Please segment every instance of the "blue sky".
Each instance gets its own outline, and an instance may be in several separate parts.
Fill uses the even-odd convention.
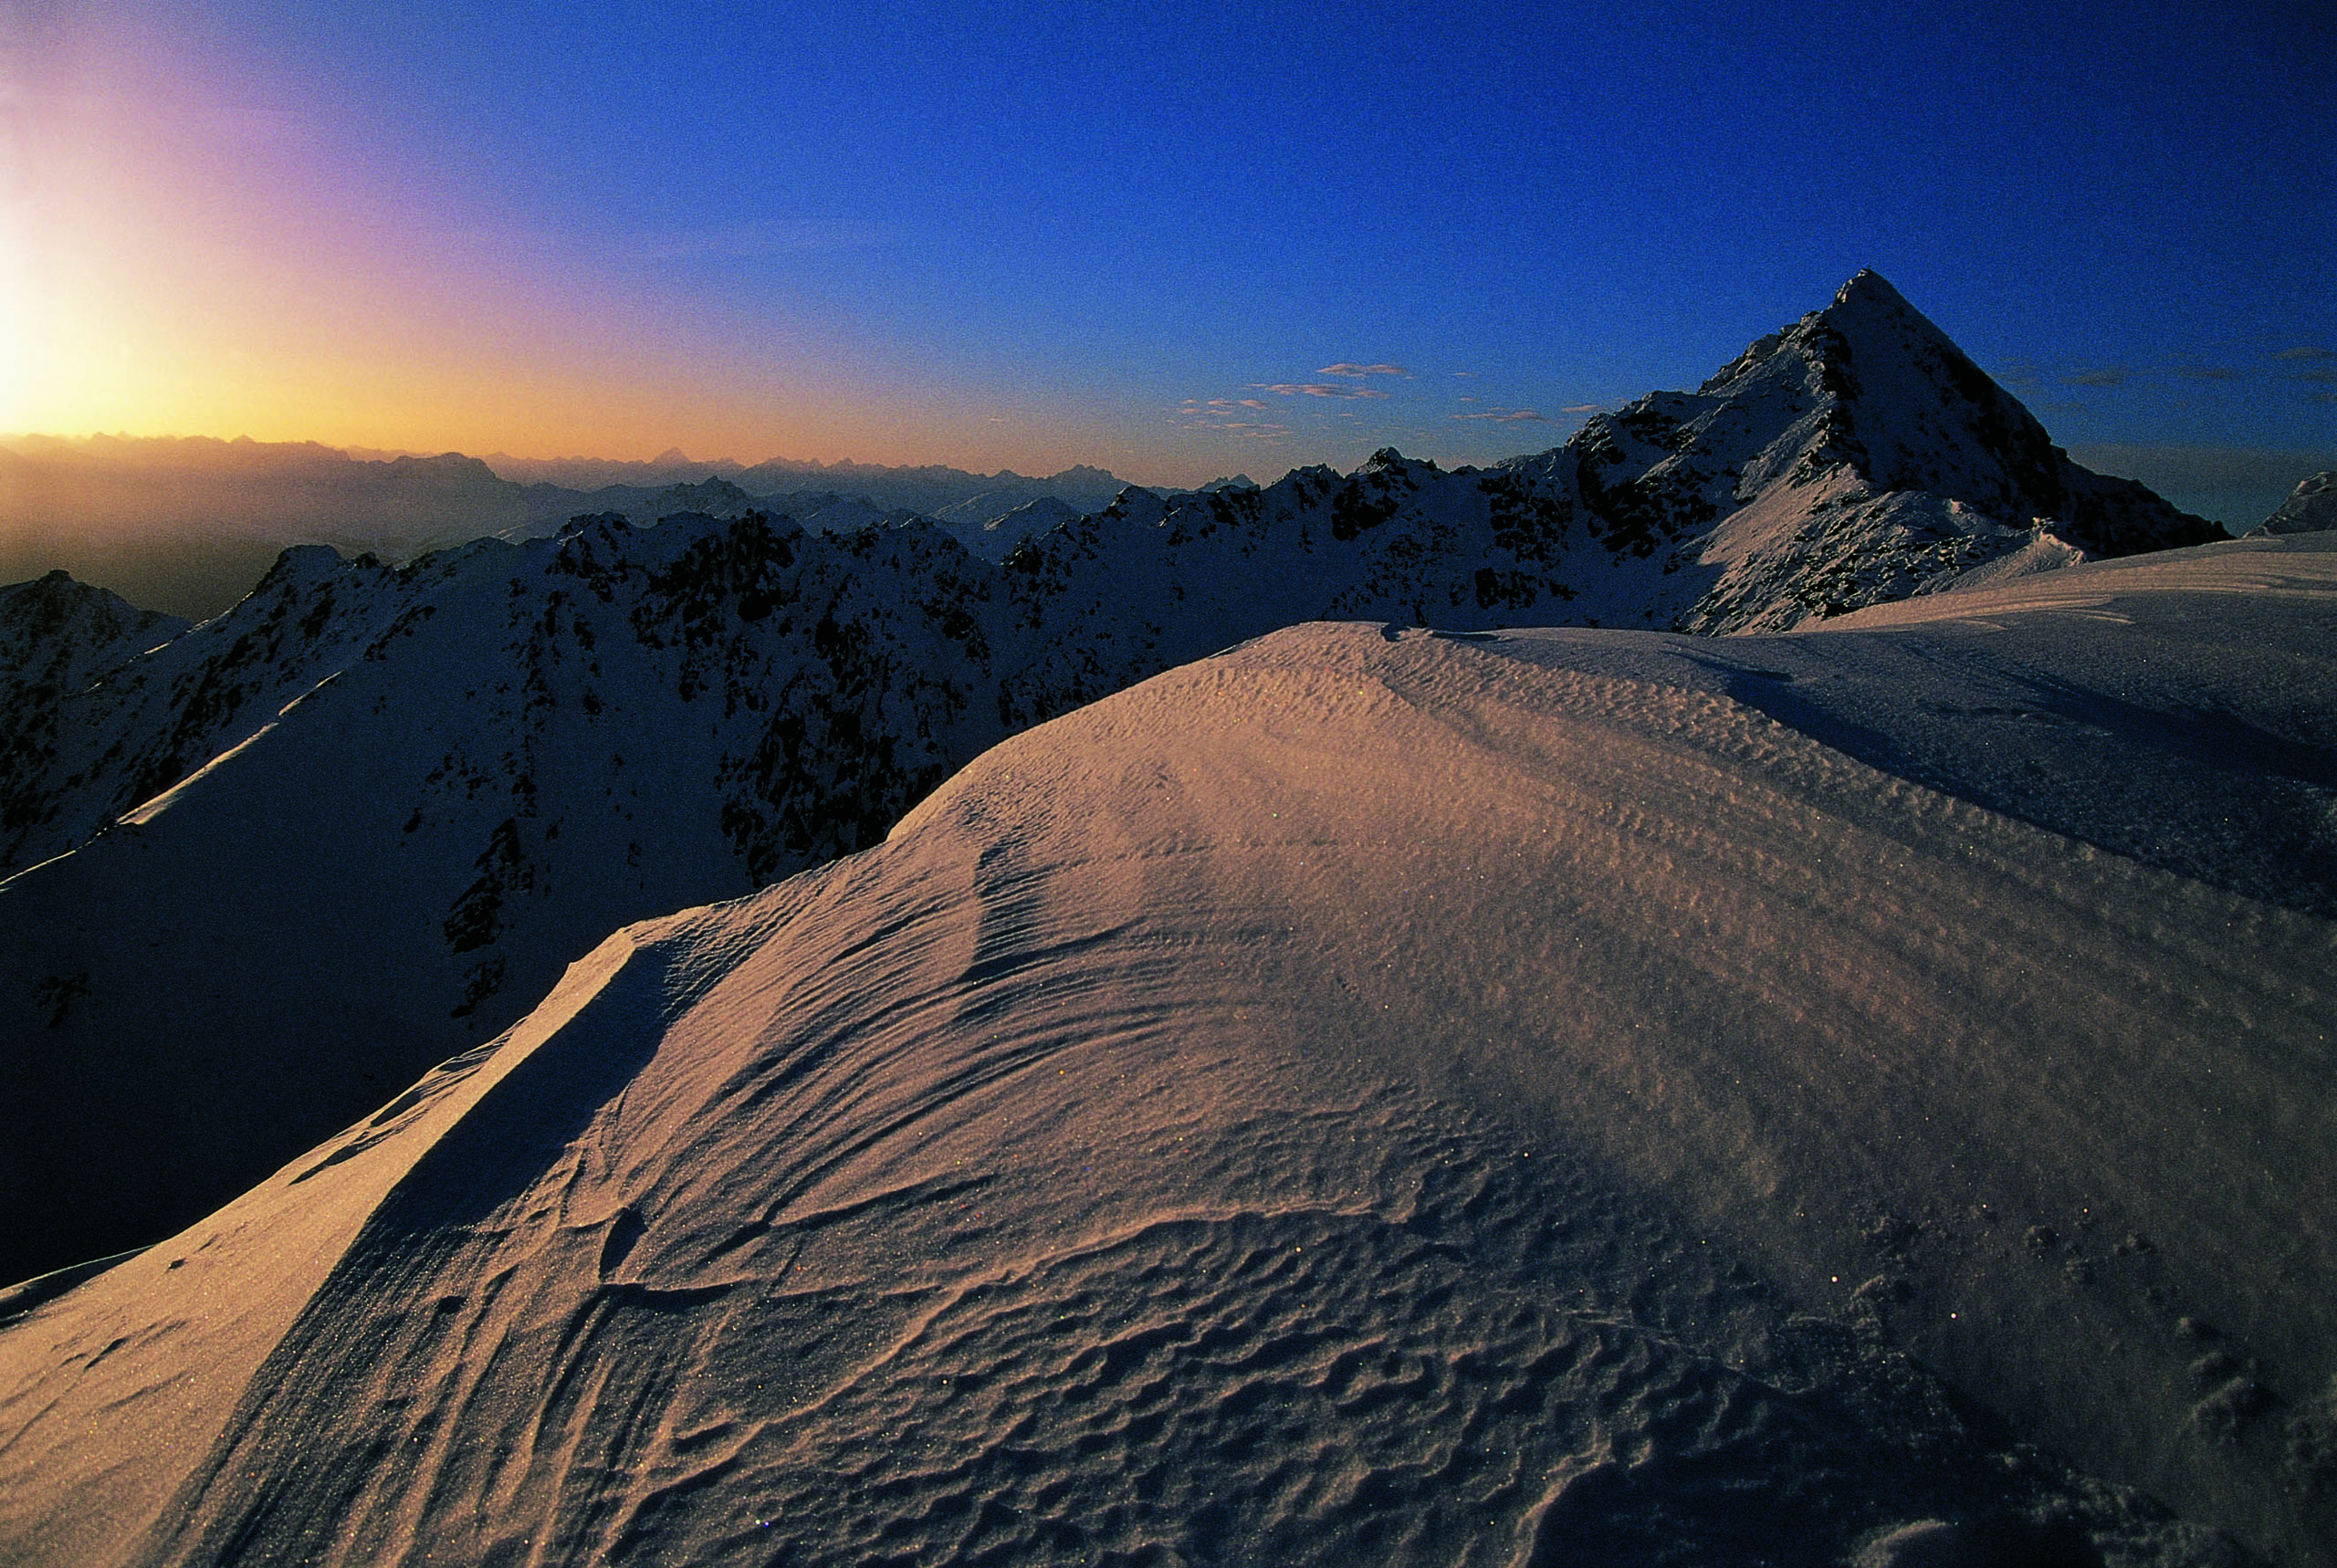
[[[1355,461],[1380,444],[1457,463],[1553,445],[1588,410],[1697,381],[1871,265],[2028,402],[2066,445],[2289,456],[2337,450],[2337,126],[2324,82],[2337,21],[2289,7],[1782,5],[474,5],[3,1],[19,118],[15,224],[25,298],[55,305],[18,330],[34,382],[0,426],[299,437],[413,449],[922,461],[1043,472],[1085,460],[1151,481]]]

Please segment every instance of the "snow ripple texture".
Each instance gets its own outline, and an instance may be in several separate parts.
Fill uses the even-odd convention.
[[[2298,1562],[2313,1562],[2315,1393],[2329,1375],[2323,1255],[2296,1246],[2295,1174],[2321,1158],[2330,925],[2134,865],[1871,769],[1716,694],[1584,673],[1457,639],[1315,626],[1174,674],[994,750],[915,810],[883,845],[739,901],[631,928],[602,946],[528,1021],[290,1166],[222,1213],[0,1331],[0,1561],[105,1563],[2242,1563],[2233,1540],[2044,1456],[2073,1450]]]

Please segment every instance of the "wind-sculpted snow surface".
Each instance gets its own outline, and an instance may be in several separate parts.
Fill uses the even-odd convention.
[[[2185,539],[2207,528],[2137,489],[2072,469],[2029,418],[1878,277],[1863,273],[1831,305],[1752,351],[1698,393],[1653,396],[1538,456],[1455,474],[1385,451],[1350,476],[1321,468],[1164,499],[1132,488],[1101,513],[1056,522],[994,563],[926,524],[823,532],[783,517],[680,516],[644,529],[603,515],[519,546],[489,539],[400,566],[295,549],[240,605],[149,652],[71,644],[72,678],[26,685],[0,763],[0,1067],[21,1090],[0,1104],[0,1277],[18,1276],[153,1239],[230,1197],[415,1072],[508,1025],[611,928],[739,893],[875,842],[914,802],[996,740],[1179,664],[1294,622],[1354,618],[1462,632],[1542,622],[1651,629],[1785,626],[1951,585]],[[181,1108],[217,1084],[234,1111],[198,1119]],[[730,485],[668,495],[740,507]]]
[[[2109,852],[1871,767],[1716,690],[1807,640],[1840,672],[1916,636],[1972,632],[1945,597],[1916,625],[1723,644],[1574,632],[1458,638],[1371,625],[1300,627],[1174,672],[994,748],[911,811],[882,845],[739,901],[634,927],[606,942],[507,1039],[457,1060],[200,1225],[0,1329],[0,1542],[22,1563],[2221,1563],[2326,1561],[2337,1453],[2337,1281],[2325,1192],[2336,925]],[[1992,604],[2031,670],[2126,623],[2209,625],[2246,576],[2285,582],[2251,632],[2311,643],[2334,591],[2328,554],[2226,547],[2091,599]]]

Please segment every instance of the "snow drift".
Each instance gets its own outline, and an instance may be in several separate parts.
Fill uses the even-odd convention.
[[[1715,640],[1564,630],[1451,636],[1391,625],[1304,625],[1183,667],[992,748],[914,810],[881,845],[747,897],[620,932],[505,1037],[456,1058],[212,1218],[0,1328],[0,1560],[28,1563],[1468,1562],[2327,1563],[2337,1531],[2337,1286],[2330,884],[2219,851],[2220,830],[2122,844],[2128,811],[2060,779],[2158,779],[2151,821],[2180,826],[2239,782],[2286,792],[2225,809],[2326,855],[2332,829],[2337,557],[2320,538],[2216,546],[1890,605],[1816,633]]]

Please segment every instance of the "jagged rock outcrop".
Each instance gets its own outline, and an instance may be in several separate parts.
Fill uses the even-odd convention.
[[[948,530],[969,552],[990,561],[1000,560],[1031,538],[1079,517],[1084,513],[1052,494],[1027,498],[1011,492],[1002,495],[987,493],[937,511],[932,519]]]

